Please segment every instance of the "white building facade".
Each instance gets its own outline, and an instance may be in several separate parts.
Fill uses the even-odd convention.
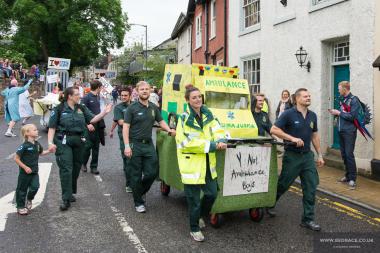
[[[229,21],[229,66],[239,65],[241,77],[247,79],[252,86],[252,91],[265,93],[269,100],[272,119],[280,98],[281,91],[286,89],[293,93],[300,87],[306,87],[312,94],[312,104],[310,109],[317,113],[319,121],[319,129],[324,153],[330,147],[339,148],[339,142],[334,131],[333,119],[328,112],[328,108],[333,108],[338,96],[336,84],[343,80],[347,80],[351,82],[353,94],[358,96],[360,100],[368,104],[370,108],[374,108],[374,85],[380,85],[375,83],[376,70],[371,67],[376,56],[375,39],[379,34],[375,27],[376,10],[379,9],[375,0],[291,0],[285,1],[275,0],[271,1],[261,0],[230,0]],[[375,158],[375,142],[366,140],[358,134],[355,152],[358,167],[369,173],[371,169],[371,160]],[[296,52],[302,46],[309,56],[305,62],[310,61],[311,66],[309,73],[306,68],[300,67],[295,56]],[[373,133],[375,129],[374,122],[367,127]]]
[[[191,51],[192,45],[191,47],[192,35],[192,26],[190,20],[190,15],[188,10],[188,14],[181,13],[173,30],[171,36],[172,40],[177,39],[177,54],[178,64],[191,64],[192,60],[191,59]]]

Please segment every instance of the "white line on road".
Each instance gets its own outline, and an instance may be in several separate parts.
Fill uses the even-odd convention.
[[[40,188],[36,195],[34,200],[33,203],[33,209],[39,206],[42,202],[44,198],[46,190],[48,180],[50,175],[52,164],[53,163],[39,163]],[[14,199],[15,191],[12,191],[5,196],[1,198],[0,199],[0,231],[4,231],[8,217],[8,214],[17,212],[15,204],[12,203],[13,199]]]
[[[16,153],[15,152],[9,155],[5,158],[7,160],[12,159],[15,155]]]
[[[123,231],[128,238],[131,243],[132,243],[139,253],[147,253],[147,251],[142,244],[137,236],[134,232],[132,228],[132,226],[131,228],[121,212],[115,207],[111,206],[111,208],[113,212]]]
[[[102,182],[103,181],[101,177],[98,175],[96,175],[94,176],[97,182]]]

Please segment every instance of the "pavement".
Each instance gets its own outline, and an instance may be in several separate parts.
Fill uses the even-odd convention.
[[[160,195],[160,182],[156,181],[147,195],[147,211],[144,215],[135,212],[131,194],[125,193],[125,182],[119,148],[118,138],[106,138],[106,146],[100,147],[99,167],[100,175],[95,176],[90,173],[81,173],[79,178],[77,200],[67,212],[60,212],[59,207],[61,191],[58,168],[53,155],[41,157],[39,162],[46,165],[51,164],[50,175],[46,175],[45,169],[41,168],[40,177],[44,175],[49,179],[45,183],[41,182],[40,193],[45,184],[46,190],[39,206],[33,209],[29,216],[20,216],[15,213],[15,208],[3,210],[4,205],[14,204],[14,199],[9,197],[16,187],[18,171],[17,167],[11,157],[20,143],[20,138],[7,138],[2,133],[7,129],[4,121],[0,118],[0,221],[4,226],[0,231],[0,252],[146,252],[265,252],[345,252],[332,250],[324,251],[318,249],[324,243],[317,240],[321,237],[334,238],[356,238],[361,237],[374,238],[377,249],[368,249],[360,252],[377,252],[380,245],[380,215],[375,212],[322,192],[318,192],[315,211],[316,220],[322,227],[321,234],[299,227],[302,213],[302,190],[295,184],[285,193],[276,206],[277,215],[274,219],[267,216],[259,223],[251,221],[247,210],[223,214],[225,222],[221,228],[215,229],[208,224],[204,232],[206,239],[205,243],[196,243],[189,236],[188,213],[186,199],[183,192],[173,189],[168,197]],[[46,133],[40,130],[40,143],[46,148],[47,144]],[[107,115],[106,124],[109,130],[113,115]],[[34,117],[31,122],[38,123],[38,118]]]
[[[358,175],[357,178],[357,186],[355,190],[351,190],[346,183],[342,183],[338,182],[338,179],[342,178],[345,172],[341,169],[325,166],[318,168],[318,170],[320,181],[318,188],[319,191],[331,196],[333,196],[370,210],[376,212],[380,214],[380,182]],[[278,158],[279,169],[279,173],[281,170],[282,158]],[[295,181],[300,184],[299,178]]]

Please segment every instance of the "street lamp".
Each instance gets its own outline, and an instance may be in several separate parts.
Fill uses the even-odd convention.
[[[135,23],[131,23],[128,25],[133,26],[140,26],[145,27],[145,78],[147,78],[147,62],[148,54],[147,50],[148,50],[147,30],[147,25],[139,24]]]
[[[307,55],[306,49],[305,51],[302,46],[297,51],[295,55],[299,64],[300,68],[305,67],[309,73],[310,72],[311,64],[309,60],[306,64],[305,64],[307,57],[308,53]]]

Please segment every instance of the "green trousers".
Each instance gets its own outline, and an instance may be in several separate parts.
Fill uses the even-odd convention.
[[[303,204],[304,212],[302,218],[302,222],[313,221],[314,219],[314,212],[316,189],[319,182],[319,178],[317,170],[315,165],[313,152],[301,153],[290,151],[285,151],[283,158],[282,169],[279,179],[278,183],[277,196],[277,200],[286,192],[293,183],[298,176],[300,177],[303,194]]]
[[[86,137],[86,142],[83,161],[83,165],[87,165],[90,156],[91,154],[91,158],[90,167],[91,171],[96,171],[98,167],[98,163],[99,151],[100,144],[99,129],[95,128],[95,131],[91,132],[88,132],[88,133]]]
[[[135,206],[143,205],[145,203],[141,196],[148,192],[150,188],[158,174],[158,161],[156,152],[153,143],[130,142],[131,147],[132,151],[132,157],[129,159],[128,164],[129,169],[130,185],[133,191],[133,195]]]
[[[185,184],[184,189],[187,200],[188,205],[190,222],[190,226],[191,232],[196,232],[200,231],[199,224],[199,220],[201,216],[208,217],[210,213],[212,207],[217,196],[217,179],[212,180],[211,174],[209,168],[207,168],[205,180],[206,184],[199,185],[195,185]],[[203,191],[204,195],[201,202],[201,191]]]
[[[21,171],[20,172],[18,177],[18,181],[16,191],[16,202],[17,208],[24,208],[25,206],[26,198],[29,200],[33,200],[38,190],[40,185],[39,182],[39,177],[38,173],[26,174],[25,172]]]
[[[120,147],[121,155],[123,162],[123,169],[126,180],[126,186],[130,186],[129,172],[128,169],[128,159],[125,155],[124,153],[125,147],[122,134],[121,137],[119,134]]]
[[[83,163],[83,154],[85,150],[85,143],[83,143],[80,136],[67,136],[66,144],[62,144],[62,140],[55,138],[55,142],[57,146],[56,155],[56,160],[59,168],[59,172],[61,184],[62,194],[62,201],[69,201],[73,193],[77,193],[77,180],[79,176],[81,167]]]

